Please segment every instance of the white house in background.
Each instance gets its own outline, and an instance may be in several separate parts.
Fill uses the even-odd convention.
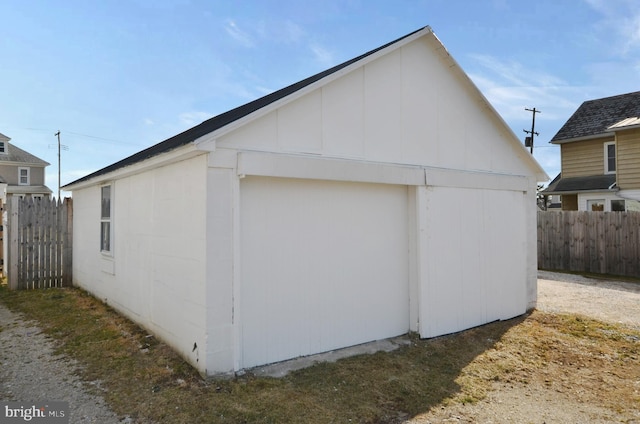
[[[368,53],[206,121],[182,133],[65,186],[74,197],[73,283],[96,295],[170,344],[205,375],[220,374],[413,332],[428,338],[519,315],[536,305],[536,183],[549,178],[451,56],[428,26]]]

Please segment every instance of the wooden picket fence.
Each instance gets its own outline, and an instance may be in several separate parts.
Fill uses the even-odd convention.
[[[6,247],[5,252],[5,267],[7,274],[9,289],[30,289],[71,286],[72,282],[72,219],[73,215],[72,200],[68,198],[61,202],[54,199],[40,198],[40,199],[12,197],[6,205],[7,214],[5,232]]]
[[[538,231],[538,269],[584,272],[634,277],[640,277],[640,212],[627,212],[539,211],[537,227]]]

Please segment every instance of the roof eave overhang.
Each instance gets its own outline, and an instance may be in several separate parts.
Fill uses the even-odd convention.
[[[583,190],[579,190],[557,191],[542,191],[541,193],[545,195],[569,195],[573,194],[592,193],[615,193],[619,191],[618,187],[613,189],[603,189]]]
[[[159,166],[164,166],[191,158],[208,152],[200,150],[192,143],[190,143],[167,152],[156,155],[142,161],[116,169],[112,171],[91,177],[91,174],[84,179],[60,187],[66,191],[73,191],[100,184],[122,178],[134,175]]]
[[[560,140],[553,140],[549,142],[552,144],[564,144],[573,142],[584,141],[601,138],[606,137],[612,137],[612,132],[604,132],[602,133],[594,134],[586,136],[572,138]]]
[[[1,183],[6,185],[6,190],[8,194],[52,194],[52,190],[44,185],[37,186],[23,185],[13,185],[5,183]]]
[[[640,124],[636,124],[635,125],[631,125],[620,127],[616,127],[606,129],[607,133],[613,133],[619,131],[631,130],[640,128]]]
[[[37,162],[19,161],[15,161],[3,160],[1,155],[0,157],[0,165],[26,166],[35,167],[43,167],[43,168],[50,165],[50,163],[46,162]]]

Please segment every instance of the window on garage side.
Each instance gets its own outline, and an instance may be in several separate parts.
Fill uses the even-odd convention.
[[[104,253],[112,253],[112,185],[101,186],[101,201],[100,244],[100,250]]]

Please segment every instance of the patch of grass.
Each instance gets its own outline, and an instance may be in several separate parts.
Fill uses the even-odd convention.
[[[546,384],[557,390],[579,389],[585,399],[617,410],[625,410],[639,403],[636,382],[640,380],[639,347],[640,334],[623,327],[607,325],[578,316],[545,314],[538,312],[509,321],[497,322],[453,335],[424,341],[412,335],[410,344],[392,352],[346,358],[335,363],[321,363],[279,379],[257,377],[251,374],[228,380],[205,380],[169,348],[132,323],[86,293],[77,289],[58,289],[14,292],[0,287],[0,302],[38,322],[41,328],[58,342],[58,350],[80,362],[84,379],[98,381],[104,397],[118,414],[132,416],[142,422],[150,420],[165,423],[283,423],[395,423],[433,408],[454,403],[474,403],[484,398],[495,384]]]

